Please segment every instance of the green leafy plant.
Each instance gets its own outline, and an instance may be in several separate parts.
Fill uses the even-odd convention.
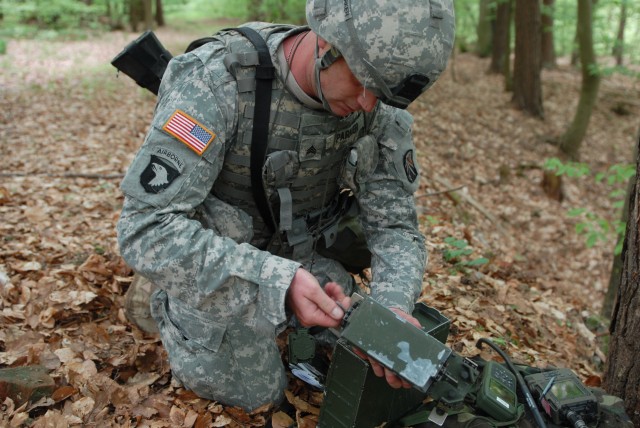
[[[564,163],[560,159],[556,158],[551,158],[546,160],[544,167],[547,170],[553,172],[558,176],[566,175],[566,176],[574,178],[582,177],[590,174],[590,170],[587,164],[572,161]]]
[[[617,210],[616,219],[611,221],[585,208],[575,207],[568,210],[568,216],[579,219],[575,226],[575,231],[579,234],[584,236],[587,247],[591,248],[599,242],[608,242],[613,236],[617,243],[614,252],[617,255],[621,253],[623,240],[619,238],[625,234],[626,223],[620,220],[621,216],[621,211],[624,206],[625,191],[624,187],[635,174],[635,167],[631,164],[614,164],[605,172],[596,173],[594,177],[595,181],[600,183],[604,182],[613,189],[608,196],[613,200],[612,207]],[[546,161],[544,167],[559,176],[564,175],[573,178],[588,176],[592,174],[589,168],[586,164],[575,162],[563,162],[555,157]]]
[[[452,264],[455,269],[463,270],[466,267],[478,266],[486,264],[490,261],[486,257],[473,258],[468,258],[473,254],[473,250],[465,239],[458,239],[454,237],[448,237],[443,240],[448,246],[443,252],[443,257],[447,262]]]

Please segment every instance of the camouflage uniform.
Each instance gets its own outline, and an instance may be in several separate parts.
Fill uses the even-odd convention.
[[[227,32],[197,50],[173,59],[164,75],[152,125],[121,186],[126,197],[118,225],[118,237],[122,255],[129,265],[160,288],[152,295],[151,312],[156,321],[175,376],[202,397],[249,409],[281,401],[286,378],[274,337],[286,320],[285,295],[297,269],[303,265],[323,284],[331,280],[347,287],[352,279],[340,263],[315,254],[316,241],[295,248],[284,233],[269,234],[250,200],[241,209],[231,196],[216,185],[222,180],[242,182],[247,177],[228,167],[241,164],[237,151],[244,113],[239,114],[240,84],[223,63],[233,45],[247,40],[235,32]],[[412,119],[408,113],[379,103],[372,113],[355,113],[341,120],[326,112],[311,112],[285,90],[282,57],[277,51],[285,37],[301,29],[253,24],[267,40],[277,74],[272,98],[269,149],[266,162],[278,155],[283,138],[276,129],[277,116],[292,119],[311,113],[336,127],[333,131],[316,123],[327,135],[318,134],[315,126],[301,127],[288,155],[307,175],[311,169],[302,168],[312,146],[316,152],[308,162],[318,162],[331,145],[335,162],[328,166],[333,193],[311,196],[325,207],[334,201],[339,185],[353,190],[359,210],[358,218],[372,256],[372,296],[382,303],[410,312],[420,291],[426,260],[424,240],[418,229],[413,194],[420,181],[410,129]],[[273,186],[266,190],[277,214],[285,202],[273,199],[279,194]],[[308,176],[297,181],[313,187],[326,171],[319,169],[316,177]],[[294,212],[298,218],[309,212],[295,210],[299,195],[292,191]],[[348,136],[335,132],[357,126]],[[186,134],[181,127],[185,122],[190,129]],[[310,138],[321,144],[309,146]]]

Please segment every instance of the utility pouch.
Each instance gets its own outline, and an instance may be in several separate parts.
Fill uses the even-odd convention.
[[[147,31],[135,40],[126,46],[111,62],[113,66],[131,78],[140,86],[148,90],[157,95],[162,77],[172,56],[164,47],[152,31]]]

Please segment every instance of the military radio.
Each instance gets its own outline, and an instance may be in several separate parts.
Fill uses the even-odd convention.
[[[293,373],[303,379],[311,377],[314,385],[325,392],[317,427],[374,427],[385,423],[389,426],[411,426],[428,422],[442,426],[449,414],[456,414],[466,407],[475,409],[475,413],[503,425],[515,424],[527,410],[540,428],[547,428],[538,409],[538,403],[551,422],[561,426],[586,427],[584,421],[593,421],[598,413],[598,403],[593,395],[569,369],[562,369],[530,374],[524,378],[503,353],[499,352],[506,364],[462,357],[445,345],[449,331],[450,321],[438,311],[422,303],[417,304],[412,315],[420,321],[422,328],[418,328],[371,298],[354,293],[352,297],[352,305],[346,312],[341,326],[333,331],[339,336],[326,377],[311,368],[313,352],[309,348],[309,335],[293,336],[295,344],[290,341],[290,365]],[[412,389],[394,389],[370,370],[368,361],[353,351],[355,347],[412,385]],[[483,338],[482,343],[491,343]]]
[[[568,423],[577,428],[587,427],[585,422],[596,421],[598,413],[598,402],[595,396],[586,388],[572,371],[567,369],[558,369],[529,375],[524,378],[532,392],[544,411],[556,425],[564,425]]]

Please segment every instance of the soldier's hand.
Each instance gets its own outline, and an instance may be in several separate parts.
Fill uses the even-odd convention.
[[[349,307],[351,302],[349,297],[346,296],[341,286],[335,283],[328,283],[323,290],[316,278],[309,272],[301,268],[295,274],[287,293],[287,303],[290,308],[303,326],[311,326],[338,327],[345,313],[336,302],[337,302],[345,308]]]
[[[390,370],[385,367],[373,358],[367,356],[365,353],[358,349],[354,349],[355,353],[362,358],[368,360],[375,375],[379,377],[384,377],[389,385],[393,388],[404,388],[408,389],[412,387],[412,385],[398,376]],[[416,318],[397,308],[391,308],[392,311],[415,326],[421,329],[421,325]]]

